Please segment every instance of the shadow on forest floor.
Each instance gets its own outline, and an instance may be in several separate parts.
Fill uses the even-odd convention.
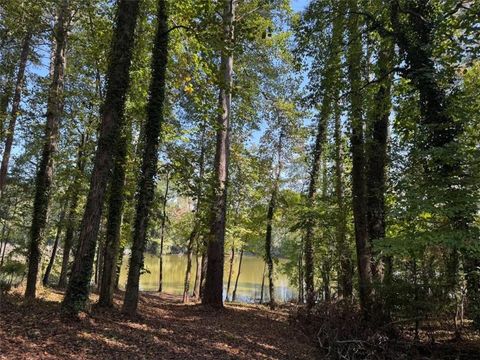
[[[139,306],[139,316],[135,318],[127,318],[119,310],[123,293],[116,294],[116,306],[112,311],[93,308],[89,315],[77,321],[65,321],[60,314],[60,304],[63,294],[56,290],[46,289],[41,292],[38,301],[25,305],[19,295],[10,295],[0,306],[0,359],[63,359],[67,358],[84,359],[313,359],[319,355],[305,336],[289,322],[288,309],[281,309],[273,311],[261,306],[232,304],[227,305],[224,310],[217,311],[195,304],[182,304],[179,297],[155,293],[142,293]],[[92,300],[96,301],[96,296],[92,294]]]

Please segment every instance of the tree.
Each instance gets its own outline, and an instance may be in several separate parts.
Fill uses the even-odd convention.
[[[46,222],[50,198],[50,193],[53,179],[54,155],[57,149],[59,128],[59,123],[63,110],[63,98],[64,77],[66,62],[65,54],[66,48],[68,30],[71,19],[71,12],[69,0],[63,0],[58,11],[58,18],[55,26],[53,43],[54,49],[51,83],[48,96],[47,111],[44,144],[36,180],[35,197],[34,201],[32,222],[30,232],[31,239],[29,249],[27,281],[25,295],[27,299],[35,299],[37,276],[41,253],[40,247]]]
[[[56,233],[55,240],[53,246],[51,255],[46,269],[42,280],[43,286],[48,286],[49,280],[50,275],[54,264],[57,251],[60,240],[61,233],[64,226],[64,221],[66,210],[68,203],[66,203],[62,209],[58,220]]]
[[[135,27],[137,20],[139,5],[139,0],[122,0],[118,3],[117,16],[108,67],[106,94],[102,110],[100,131],[97,150],[95,154],[94,166],[91,177],[90,186],[80,231],[79,246],[75,259],[72,273],[62,305],[63,310],[68,313],[76,313],[84,308],[88,299],[89,291],[89,284],[92,272],[96,243],[109,173],[113,166],[113,156],[115,147],[123,126],[123,117],[126,93],[129,83],[129,72],[133,48]]]
[[[293,144],[300,138],[299,134],[302,128],[299,123],[302,113],[296,109],[292,100],[296,99],[298,96],[295,91],[297,85],[295,81],[288,78],[280,82],[281,76],[280,74],[276,80],[277,85],[272,87],[270,94],[276,97],[275,99],[266,99],[266,101],[271,103],[266,108],[266,117],[269,121],[269,127],[265,132],[262,143],[265,153],[269,154],[269,161],[271,169],[271,180],[266,221],[265,244],[265,262],[267,266],[268,274],[269,301],[271,309],[275,307],[274,264],[272,252],[273,250],[273,225],[275,212],[278,211],[280,196],[283,172],[288,153],[293,153],[295,150]],[[288,68],[288,63],[278,69],[279,73]]]
[[[359,293],[360,301],[365,317],[370,316],[372,298],[371,257],[371,253],[369,244],[367,214],[366,195],[366,173],[365,175],[366,164],[364,130],[361,87],[361,71],[362,47],[359,29],[360,25],[357,0],[348,0],[348,6],[349,14],[347,23],[349,46],[347,54],[348,72],[348,78],[350,85],[350,112],[351,134],[352,169],[352,198],[355,232],[356,248],[359,279]]]
[[[280,180],[281,173],[283,164],[282,163],[282,150],[283,134],[281,129],[278,141],[278,150],[277,148],[278,163],[276,167],[274,182],[272,190],[271,198],[268,205],[267,222],[266,236],[265,245],[265,259],[268,269],[269,291],[269,303],[271,308],[274,308],[275,306],[274,274],[272,252],[272,226],[273,218],[276,206]]]
[[[393,44],[390,38],[382,38],[379,45],[377,67],[377,78],[381,79],[374,97],[374,104],[368,116],[368,125],[366,143],[366,147],[367,165],[366,169],[367,203],[367,210],[368,232],[371,248],[373,249],[372,276],[377,279],[382,280],[384,276],[390,278],[392,268],[391,259],[378,259],[375,253],[375,243],[385,238],[386,232],[385,218],[386,216],[385,204],[386,184],[386,176],[388,157],[388,132],[391,102],[392,67],[394,51]]]
[[[15,89],[12,101],[11,111],[2,159],[0,170],[0,197],[4,189],[7,178],[7,175],[11,150],[13,143],[14,134],[16,123],[20,108],[21,97],[24,85],[25,76],[25,72],[29,55],[31,48],[32,33],[28,30],[24,37],[17,72]]]
[[[159,286],[158,291],[161,292],[163,291],[163,260],[164,244],[165,230],[167,218],[166,208],[167,204],[169,191],[169,186],[170,174],[167,170],[166,179],[165,192],[163,196],[162,203],[162,209],[160,237],[160,243],[159,266]]]
[[[120,242],[120,236],[124,199],[124,186],[126,179],[127,141],[127,134],[122,134],[117,146],[117,152],[115,155],[115,162],[110,187],[108,214],[105,244],[104,260],[101,266],[103,267],[99,299],[99,305],[105,307],[113,307],[113,300],[117,268],[117,260],[119,256]]]
[[[142,158],[141,173],[138,181],[137,192],[137,203],[133,236],[133,240],[128,277],[123,307],[123,311],[131,315],[135,313],[138,305],[140,271],[143,266],[143,261],[148,225],[150,208],[153,198],[155,186],[155,178],[157,171],[159,140],[164,119],[163,113],[164,109],[166,73],[168,58],[168,29],[167,6],[165,0],[158,0],[157,27],[153,51],[152,66],[152,78],[150,86],[147,116],[147,120],[145,124],[145,141]]]
[[[63,288],[67,285],[67,276],[70,260],[70,255],[73,245],[73,241],[74,233],[77,227],[77,221],[78,206],[80,195],[80,191],[81,179],[84,173],[86,163],[85,158],[85,148],[88,138],[86,133],[82,132],[79,143],[77,153],[76,165],[74,177],[69,193],[70,196],[68,213],[66,221],[66,226],[60,275],[59,278],[58,287]]]
[[[244,250],[242,246],[240,253],[239,261],[238,266],[237,275],[235,281],[235,283],[232,295],[232,302],[235,302],[236,300],[236,295],[238,287],[239,278],[241,273],[241,269],[243,258]]]
[[[336,241],[338,249],[338,255],[340,265],[339,284],[339,296],[345,298],[350,298],[353,293],[353,269],[352,258],[347,240],[347,205],[345,200],[344,177],[344,144],[342,135],[341,110],[339,103],[337,102],[334,113],[334,158],[335,180],[334,190],[336,199],[336,203],[338,211],[338,217],[336,225]]]
[[[321,161],[327,137],[328,122],[335,104],[338,100],[340,91],[339,85],[341,48],[343,42],[345,2],[341,1],[336,4],[328,4],[334,17],[331,34],[327,41],[329,52],[326,59],[322,59],[323,54],[315,54],[315,61],[320,62],[311,69],[312,79],[319,71],[321,78],[320,83],[312,94],[316,101],[320,96],[321,102],[319,109],[314,147],[312,154],[307,197],[307,207],[311,213],[317,193],[317,184],[321,166]],[[304,245],[306,294],[307,306],[312,307],[315,301],[314,284],[314,255],[313,242],[315,222],[312,218],[312,214],[308,214],[305,224],[305,232]],[[305,25],[302,25],[298,31],[301,38],[299,52],[310,52],[309,47],[312,46],[310,42],[304,45],[302,39],[304,28],[308,26],[311,18],[320,19],[320,8],[323,4],[319,2],[313,2],[307,10],[304,16]],[[315,31],[323,32],[323,24],[320,22],[313,25]]]
[[[184,287],[183,302],[188,302],[191,272],[192,262],[192,254],[195,243],[199,244],[198,239],[200,235],[202,222],[201,213],[201,206],[203,206],[204,197],[204,193],[203,189],[204,185],[205,167],[205,153],[206,149],[205,142],[205,124],[202,124],[202,126],[200,137],[201,147],[198,162],[198,178],[199,178],[196,191],[196,200],[193,229],[190,234],[187,246],[187,266],[185,276]],[[200,285],[201,280],[197,279],[199,274],[199,260],[197,255],[197,276],[195,277],[196,285]],[[198,255],[198,244],[197,246],[197,253]],[[163,229],[163,222],[162,224],[162,231]],[[194,286],[194,292],[196,287]]]
[[[420,125],[418,138],[420,151],[422,158],[422,180],[425,184],[424,197],[432,207],[432,213],[445,217],[456,234],[452,237],[458,241],[454,241],[452,257],[459,247],[463,248],[463,238],[472,236],[468,233],[472,227],[477,209],[470,184],[470,175],[464,170],[462,146],[460,140],[464,130],[462,125],[449,112],[446,92],[439,80],[433,56],[434,32],[438,26],[435,17],[435,9],[431,3],[421,3],[414,1],[405,1],[401,4],[392,2],[390,8],[394,39],[404,54],[408,69],[409,77],[419,94]],[[479,298],[478,276],[475,268],[478,260],[467,255],[466,264],[470,303],[473,309],[472,316],[479,327],[480,319],[477,303]],[[460,9],[455,8],[450,16]],[[454,269],[455,276],[458,270]]]
[[[221,52],[219,79],[220,92],[219,97],[219,113],[217,121],[217,134],[215,158],[215,174],[214,197],[211,211],[212,215],[207,254],[207,269],[205,283],[205,288],[202,298],[202,304],[217,307],[223,307],[223,279],[224,251],[227,197],[228,166],[230,147],[230,127],[232,92],[233,60],[234,30],[234,22],[237,3],[229,0],[224,0],[222,20],[223,28],[223,46]]]

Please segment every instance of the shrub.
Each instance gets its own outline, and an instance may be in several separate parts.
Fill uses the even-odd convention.
[[[22,280],[25,274],[26,270],[26,265],[21,262],[13,260],[8,260],[0,269],[0,292],[3,294],[7,293],[13,286],[17,286]]]

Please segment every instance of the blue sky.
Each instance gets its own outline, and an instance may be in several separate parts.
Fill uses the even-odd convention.
[[[308,0],[291,0],[291,4],[293,9],[296,11],[303,10],[308,2]]]

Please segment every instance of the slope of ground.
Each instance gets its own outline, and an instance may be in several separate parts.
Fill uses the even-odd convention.
[[[138,318],[127,318],[117,310],[104,311],[94,308],[89,315],[75,321],[62,319],[60,312],[61,293],[45,289],[34,303],[24,304],[20,295],[14,295],[3,300],[0,306],[0,359],[175,359],[314,359],[318,355],[315,349],[300,331],[288,322],[288,309],[271,311],[263,307],[252,305],[226,305],[225,309],[220,311],[209,310],[199,305],[182,305],[178,297],[149,293],[141,295]],[[118,309],[121,297],[119,293],[116,303]]]

